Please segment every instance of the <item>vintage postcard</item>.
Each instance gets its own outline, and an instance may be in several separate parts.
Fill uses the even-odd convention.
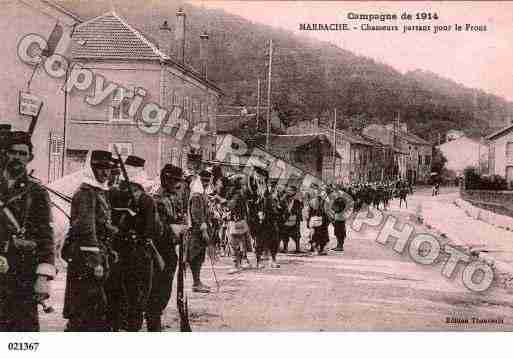
[[[513,325],[513,2],[324,1],[1,0],[0,21],[0,246],[0,332],[319,332],[376,331],[511,332]],[[5,345],[8,352],[38,350],[39,342],[14,339]]]

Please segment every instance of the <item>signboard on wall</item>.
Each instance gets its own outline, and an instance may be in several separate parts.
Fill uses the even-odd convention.
[[[43,105],[43,100],[37,96],[27,92],[19,91],[19,111],[20,115],[24,115],[34,117],[38,117],[39,114]]]

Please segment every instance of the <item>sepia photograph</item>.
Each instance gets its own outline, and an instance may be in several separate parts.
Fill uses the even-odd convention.
[[[75,332],[119,332],[281,332],[511,332],[513,328],[513,29],[513,2],[463,1],[305,1],[151,0],[0,0],[0,332],[11,334],[3,345],[7,353],[43,350],[44,340],[28,340],[25,332],[61,333],[58,338],[81,338]]]

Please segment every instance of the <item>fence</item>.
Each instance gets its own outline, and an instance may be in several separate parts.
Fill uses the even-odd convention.
[[[495,213],[508,216],[513,217],[513,191],[500,191],[478,190],[467,190],[461,189],[461,198],[469,202],[478,207],[492,211]]]

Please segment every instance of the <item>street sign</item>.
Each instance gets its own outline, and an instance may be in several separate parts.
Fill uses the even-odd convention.
[[[39,114],[43,105],[43,100],[36,96],[27,92],[19,91],[19,114],[34,117],[38,117]]]

